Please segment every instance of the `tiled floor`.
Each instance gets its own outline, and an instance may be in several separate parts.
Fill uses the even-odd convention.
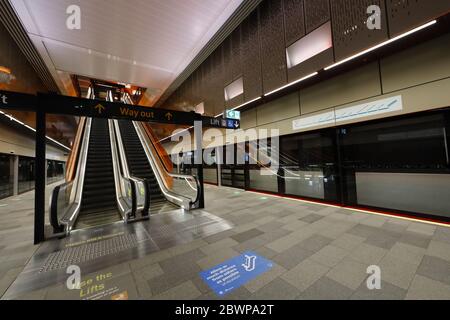
[[[21,299],[77,299],[91,297],[98,291],[114,292],[103,298],[156,299],[219,299],[199,277],[199,271],[210,268],[247,250],[252,250],[274,262],[273,268],[225,296],[224,299],[450,299],[450,228],[299,201],[278,198],[226,188],[207,186],[206,191],[206,211],[227,221],[233,228],[205,237],[200,235],[191,241],[104,268],[83,276],[87,285],[80,290],[67,290],[64,282],[21,295]],[[22,235],[16,245],[29,255],[36,249],[30,243],[32,227],[25,227],[32,217],[21,211],[5,214],[4,208],[0,208],[0,249],[2,277],[1,284],[3,291],[20,272],[26,259],[11,245],[19,235],[13,231],[20,224],[24,232],[29,231],[28,238]],[[379,266],[381,271],[381,290],[369,290],[366,284],[367,268],[372,265]]]

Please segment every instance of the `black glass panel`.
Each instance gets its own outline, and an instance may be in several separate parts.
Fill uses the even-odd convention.
[[[12,161],[12,157],[8,155],[2,154],[0,154],[0,199],[8,197],[13,195],[13,184]]]

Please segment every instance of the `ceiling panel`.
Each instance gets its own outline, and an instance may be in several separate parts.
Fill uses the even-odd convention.
[[[163,92],[167,87],[183,70],[236,9],[244,0],[78,0],[10,0],[27,31],[33,39],[39,38],[45,45],[46,51],[41,46],[40,55],[48,55],[47,64],[54,63],[53,68],[69,72],[101,78],[108,76],[107,80],[116,80],[146,87],[153,92]],[[67,7],[73,4],[79,5],[81,12],[81,30],[69,30],[66,26],[66,21],[69,16],[66,12]]]

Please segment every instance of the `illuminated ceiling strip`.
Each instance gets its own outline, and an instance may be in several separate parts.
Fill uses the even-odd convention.
[[[8,114],[2,111],[0,111],[0,114],[2,114],[7,117],[11,120],[33,131],[34,132],[36,132],[36,129],[35,129],[19,120]],[[46,136],[47,139],[70,151],[71,151],[71,149],[59,142],[54,139],[49,137],[50,136]]]
[[[291,86],[305,80],[310,78],[318,74],[318,72],[314,72],[314,73],[308,75],[304,77],[287,84],[268,93],[264,94],[264,96],[268,96],[274,93]]]
[[[409,35],[433,25],[438,21],[434,20],[427,23],[409,31],[395,37],[379,44],[349,57],[342,60],[325,68],[324,69],[324,70],[328,70],[340,65],[351,60],[361,56],[372,51],[405,37]]]
[[[263,97],[258,97],[254,99],[253,99],[242,104],[231,109],[231,110],[235,110],[245,106],[256,101],[260,100]],[[221,113],[217,115],[216,114],[215,118],[219,117],[223,115],[223,113]]]

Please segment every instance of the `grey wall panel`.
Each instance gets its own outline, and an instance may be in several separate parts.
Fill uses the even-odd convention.
[[[224,87],[232,82],[233,78],[232,71],[232,48],[231,37],[228,37],[222,44],[223,67],[223,82],[224,80],[223,87]]]
[[[211,57],[208,57],[202,64],[204,68],[203,71],[203,79],[204,83],[203,87],[204,91],[203,92],[205,112],[206,115],[214,115],[214,106],[213,87],[212,78],[213,80],[212,71],[212,61]]]
[[[399,210],[450,217],[450,183],[450,174],[391,173],[357,172],[356,176],[357,198],[358,204]]]
[[[333,52],[333,48],[329,48],[315,56],[289,69],[288,70],[288,82],[294,81],[303,77],[319,70],[333,63],[333,59],[334,57]]]
[[[329,0],[304,0],[305,16],[306,32],[308,33],[315,29],[326,22],[330,20],[330,5]]]
[[[241,25],[231,34],[232,52],[232,63],[231,67],[232,71],[232,80],[234,81],[242,76],[242,56],[241,33]],[[244,99],[244,95],[242,94],[230,100],[225,102],[225,107],[230,108],[235,107],[243,103]]]
[[[246,102],[262,95],[262,83],[261,64],[260,41],[258,17],[258,12],[254,11],[243,23],[242,28],[242,53],[244,93],[244,98]]]
[[[190,77],[192,80],[192,98],[195,105],[199,104],[201,102],[200,98],[201,99],[198,93],[198,87],[199,83],[197,75],[197,74],[196,70]]]
[[[259,8],[261,32],[261,49],[262,63],[263,85],[264,93],[267,93],[287,83],[286,59],[284,33],[284,26],[283,7],[282,0],[263,1]]]
[[[322,170],[318,171],[305,171],[297,170],[285,169],[285,182],[286,194],[313,198],[324,199],[324,182],[323,180],[324,176]]]
[[[384,92],[389,92],[445,78],[450,77],[450,34],[445,35],[421,44],[410,49],[387,57],[381,60],[381,70]]]
[[[204,177],[204,181],[207,182],[217,184],[217,168],[205,168],[203,169]]]
[[[219,47],[219,49],[215,50],[211,56],[212,62],[212,85],[213,83],[212,90],[212,94],[214,109],[214,116],[222,112],[224,108],[224,96],[223,89],[224,91],[223,71],[223,67],[222,52]]]
[[[241,27],[239,27],[231,34],[232,52],[232,75],[233,81],[242,76],[242,70],[241,43]]]
[[[305,29],[304,6],[304,0],[284,0],[284,12],[285,28],[286,46],[288,46],[296,41],[305,35]]]
[[[304,114],[310,113],[349,103],[369,97],[376,96],[381,94],[380,79],[379,74],[378,63],[374,62],[359,68],[324,81],[317,84],[300,90],[300,99],[301,113]]]
[[[392,0],[387,0],[387,8],[389,27],[391,37],[392,37],[411,29],[449,12],[450,10],[450,1],[448,0]]]
[[[277,193],[278,191],[278,182],[277,177],[275,174],[271,175],[261,175],[261,174],[260,170],[250,170],[249,175],[250,173],[250,187],[257,190],[266,191]]]
[[[331,3],[331,9],[333,36],[333,41],[335,53],[335,59],[338,61],[370,47],[388,39],[387,25],[386,20],[385,5],[384,0],[333,0]],[[368,17],[366,10],[371,5],[378,5],[381,9],[381,29],[369,30],[366,24]]]

